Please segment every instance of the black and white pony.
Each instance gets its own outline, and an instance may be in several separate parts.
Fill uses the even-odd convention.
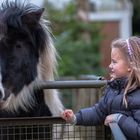
[[[13,1],[7,1],[2,4],[0,11],[0,118],[15,117],[31,117],[59,115],[63,109],[63,106],[59,98],[57,91],[52,89],[48,90],[43,90],[33,91],[33,85],[34,81],[41,80],[54,80],[54,73],[56,70],[57,61],[56,60],[56,52],[52,42],[51,35],[47,25],[47,21],[43,19],[42,15],[44,11],[44,9],[27,2],[21,2],[18,0]]]

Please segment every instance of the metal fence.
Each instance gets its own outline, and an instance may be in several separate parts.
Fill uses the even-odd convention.
[[[40,118],[14,118],[0,119],[0,140],[104,140],[105,138],[101,129],[98,129],[92,126],[90,127],[84,127],[74,126],[67,124],[64,120],[59,117],[42,117]],[[97,134],[98,132],[98,136],[97,138]]]
[[[25,117],[27,118],[1,118],[0,121],[0,140],[109,140],[111,139],[110,135],[108,136],[107,132],[102,125],[97,127],[93,126],[86,127],[88,126],[74,126],[66,123],[62,118],[58,117],[49,117],[33,118],[29,118]],[[90,80],[84,80],[80,81],[59,81],[39,82],[38,86],[41,89],[60,88],[58,89],[73,88],[90,88],[97,88],[101,87],[106,84],[106,81]],[[110,125],[111,130],[120,130],[118,131],[112,131],[114,136],[115,140],[121,140],[116,138],[120,137],[123,138],[121,134],[122,133],[117,125]],[[36,84],[37,83],[33,84],[36,85]]]

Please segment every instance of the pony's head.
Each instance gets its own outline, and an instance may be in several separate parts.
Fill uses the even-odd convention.
[[[2,6],[0,10],[0,108],[3,109],[17,110],[18,106],[20,106],[25,109],[29,105],[30,107],[33,102],[33,96],[31,101],[32,91],[32,85],[33,81],[40,79],[51,80],[53,79],[53,74],[55,67],[56,62],[55,55],[55,50],[52,44],[51,39],[51,35],[47,27],[44,23],[45,21],[42,16],[44,9],[28,3],[20,3],[15,0],[15,2],[11,1],[11,2],[6,1]]]

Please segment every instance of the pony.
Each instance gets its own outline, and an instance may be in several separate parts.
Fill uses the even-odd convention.
[[[60,113],[65,109],[61,101],[57,90],[53,89],[33,90],[33,83],[39,80],[53,80],[57,72],[57,52],[54,46],[53,41],[53,36],[50,30],[49,25],[49,21],[44,19],[44,9],[26,1],[20,2],[19,0],[11,1],[6,0],[2,5],[0,9],[0,118],[23,117],[30,117],[53,116],[60,116]]]

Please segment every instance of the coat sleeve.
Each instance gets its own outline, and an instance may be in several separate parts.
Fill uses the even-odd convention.
[[[76,125],[92,126],[102,124],[104,121],[107,115],[107,103],[106,98],[107,94],[105,94],[100,100],[98,103],[91,107],[82,109],[77,113],[75,114],[76,116],[77,121]]]
[[[140,122],[139,124],[140,120],[140,109],[138,110],[133,110],[134,114],[133,112],[133,116],[129,116],[123,115],[120,119],[118,123],[120,127],[121,128],[123,133],[125,134],[128,139],[139,140],[140,140]]]

